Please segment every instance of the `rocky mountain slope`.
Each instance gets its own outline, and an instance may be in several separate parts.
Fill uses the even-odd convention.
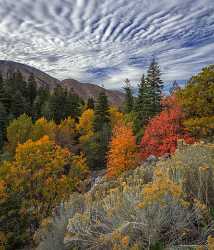
[[[88,83],[82,83],[73,79],[67,79],[62,81],[62,84],[67,87],[73,89],[75,93],[79,95],[83,100],[87,100],[88,96],[96,98],[103,88],[97,85],[92,84]],[[109,102],[117,106],[121,106],[124,100],[124,95],[122,92],[115,90],[105,90],[108,97]]]
[[[33,73],[37,82],[38,86],[44,85],[48,85],[50,89],[53,89],[57,84],[61,84],[66,87],[71,89],[72,88],[75,93],[79,95],[82,99],[86,100],[89,98],[87,97],[92,97],[96,98],[99,93],[103,88],[99,86],[93,84],[87,83],[82,83],[76,80],[72,79],[68,79],[61,81],[47,74],[46,73],[28,65],[19,63],[12,61],[0,60],[0,71],[2,74],[4,79],[5,77],[6,79],[8,71],[13,72],[15,72],[19,70],[23,75],[26,80],[32,73]],[[121,106],[124,100],[124,95],[122,92],[114,90],[105,90],[108,97],[110,103],[117,106]]]
[[[0,71],[2,74],[3,78],[6,78],[8,72],[15,72],[19,70],[21,72],[25,79],[28,79],[29,75],[33,73],[37,82],[38,85],[48,85],[51,89],[57,85],[58,84],[60,84],[60,81],[53,77],[33,67],[29,66],[28,65],[15,62],[12,61],[0,60]]]

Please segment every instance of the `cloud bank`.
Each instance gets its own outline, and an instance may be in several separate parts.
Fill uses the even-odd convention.
[[[25,63],[38,68],[60,79],[73,78],[81,81],[102,84],[107,88],[120,88],[127,77],[136,85],[142,74],[147,68],[152,57],[155,56],[159,62],[163,73],[162,77],[166,83],[176,80],[185,80],[208,64],[214,63],[213,55],[214,47],[214,4],[213,0],[133,0],[21,0],[17,1],[11,0],[0,0],[0,58]]]

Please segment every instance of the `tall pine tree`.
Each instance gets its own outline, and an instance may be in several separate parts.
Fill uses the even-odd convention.
[[[0,91],[0,99],[1,99],[8,114],[8,119],[10,120],[17,117],[22,114],[29,111],[32,107],[28,104],[27,96],[28,98],[27,90],[27,86],[22,74],[19,70],[15,72],[10,70],[7,73],[7,77],[4,82],[3,91],[4,89],[4,93],[2,96],[2,91]]]
[[[147,81],[151,86],[153,89],[153,98],[152,102],[153,106],[153,111],[155,115],[161,111],[161,105],[160,105],[162,90],[163,86],[163,82],[161,79],[161,75],[160,68],[158,64],[154,58],[153,59],[149,67],[147,74]]]
[[[101,91],[98,97],[95,108],[94,125],[94,131],[95,133],[93,137],[89,143],[88,148],[90,150],[91,154],[90,156],[91,168],[96,169],[101,169],[106,167],[106,154],[111,134],[110,118],[108,100],[106,95],[104,91]]]
[[[151,86],[150,81],[149,83],[143,74],[140,84],[138,86],[138,94],[134,108],[134,114],[135,112],[134,121],[134,129],[135,133],[138,133],[148,122],[150,118],[154,115],[153,104],[154,92],[154,88]]]
[[[20,91],[21,95],[25,98],[25,102],[28,103],[27,99],[28,97],[27,84],[21,72],[19,70],[16,72],[14,72],[10,80],[11,82],[12,89],[13,93],[18,90]]]
[[[95,107],[95,105],[93,97],[89,97],[87,101],[87,107],[85,108],[90,109],[94,109]]]
[[[125,82],[124,91],[125,89],[125,98],[124,109],[125,113],[130,113],[133,109],[134,103],[134,99],[130,83],[129,79],[126,79]]]
[[[10,118],[16,118],[20,116],[22,114],[27,112],[28,110],[28,106],[25,99],[22,94],[21,91],[17,90],[12,97],[12,99],[10,111]]]
[[[28,80],[27,85],[27,90],[28,98],[30,106],[31,107],[32,107],[35,99],[37,95],[37,84],[35,78],[33,74],[31,74]]]
[[[40,86],[37,91],[37,95],[34,101],[33,106],[33,120],[35,120],[45,115],[44,110],[46,106],[47,103],[48,105],[48,101],[50,97],[50,92],[48,87],[46,86]]]
[[[65,114],[64,109],[65,105],[65,101],[67,94],[67,90],[65,93],[65,89],[62,86],[58,85],[58,86],[54,88],[53,92],[50,97],[48,105],[48,109],[47,114],[49,116],[48,118],[52,119],[57,123],[59,124],[61,120],[65,118]]]
[[[80,117],[81,109],[81,101],[82,101],[80,97],[71,90],[69,91],[68,91],[66,96],[65,103],[65,118],[69,116],[70,116],[75,119],[78,119],[79,115]]]
[[[109,110],[108,99],[105,93],[105,91],[101,91],[97,99],[97,102],[95,108],[95,113],[94,126],[95,132],[102,130],[104,124],[109,124],[110,122],[110,117]]]
[[[5,98],[6,92],[5,94],[4,83],[3,78],[1,72],[0,73],[0,101],[4,106],[5,102]]]
[[[4,144],[4,141],[6,136],[6,132],[7,118],[7,114],[4,106],[0,101],[0,153]]]
[[[59,85],[55,88],[54,88],[53,92],[50,97],[47,106],[48,106],[46,111],[47,115],[47,118],[53,119],[56,123],[60,123],[61,120],[63,120],[69,116],[73,118],[77,119],[80,114],[80,110],[81,100],[78,95],[71,91],[69,91],[65,88],[63,88],[63,87]]]
[[[3,77],[1,71],[0,74],[0,86],[3,86]]]
[[[7,84],[6,85],[4,80],[1,73],[0,74],[0,101],[4,106],[5,109],[7,113],[9,113],[11,104],[11,99],[10,88]]]

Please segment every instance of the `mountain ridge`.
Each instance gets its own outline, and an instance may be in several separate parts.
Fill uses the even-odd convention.
[[[52,89],[58,85],[61,85],[68,88],[69,89],[71,89],[77,94],[84,100],[86,101],[89,97],[92,97],[96,99],[100,91],[105,90],[106,94],[108,97],[110,104],[117,106],[122,106],[122,104],[124,100],[124,93],[121,92],[117,90],[108,90],[104,88],[94,84],[90,83],[83,83],[79,81],[74,79],[70,79],[58,80],[58,79],[51,76],[43,71],[29,65],[13,61],[5,60],[0,60],[0,71],[2,74],[3,78],[6,78],[8,72],[12,72],[20,71],[22,74],[25,80],[27,80],[31,74],[34,74],[34,76],[38,86],[43,86],[45,85]]]

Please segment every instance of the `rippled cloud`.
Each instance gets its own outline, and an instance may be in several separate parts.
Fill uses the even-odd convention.
[[[197,73],[202,67],[213,62],[214,40],[214,4],[213,0],[133,0],[21,0],[17,1],[11,0],[0,0],[0,58],[25,63],[38,68],[60,79],[73,78],[81,81],[102,84],[108,88],[119,88],[127,76],[136,85],[143,72],[145,72],[152,57],[155,56],[160,63],[164,81],[167,83],[174,80],[186,80],[193,74]]]

